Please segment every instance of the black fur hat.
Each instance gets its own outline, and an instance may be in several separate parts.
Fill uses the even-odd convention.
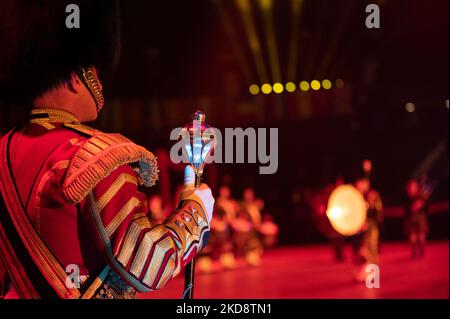
[[[29,103],[38,96],[70,79],[71,74],[83,67],[96,66],[100,77],[103,82],[111,73],[117,64],[120,53],[120,33],[119,10],[117,1],[111,0],[0,0],[0,100],[16,103]],[[77,4],[80,10],[80,28],[66,28],[66,18],[71,14],[65,11],[68,4]]]

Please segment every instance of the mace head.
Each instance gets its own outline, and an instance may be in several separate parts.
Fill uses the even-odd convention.
[[[183,146],[183,150],[194,170],[197,175],[201,176],[207,160],[210,156],[216,144],[215,138],[212,134],[208,134],[209,127],[205,122],[206,116],[204,112],[200,111],[195,111],[192,122],[185,127],[182,132],[181,137],[184,141]]]
[[[204,123],[206,119],[206,117],[205,113],[199,110],[194,113],[193,119]]]

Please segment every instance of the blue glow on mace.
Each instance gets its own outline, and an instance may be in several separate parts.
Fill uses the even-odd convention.
[[[205,122],[206,117],[204,113],[198,110],[194,115],[192,123],[185,127],[182,135],[189,134],[189,138],[185,136],[183,145],[185,153],[188,157],[189,161],[192,166],[194,171],[198,178],[202,176],[205,164],[216,144],[216,141],[213,134],[210,134],[204,131],[209,129]]]

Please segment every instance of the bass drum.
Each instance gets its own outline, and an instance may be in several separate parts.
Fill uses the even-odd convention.
[[[360,232],[366,220],[367,214],[367,204],[362,194],[352,185],[341,185],[332,192],[328,200],[326,214],[331,225],[336,232],[344,236],[350,236],[355,235]]]

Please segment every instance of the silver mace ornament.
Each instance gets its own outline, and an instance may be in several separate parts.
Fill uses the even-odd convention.
[[[206,116],[203,112],[197,110],[194,114],[192,123],[186,126],[182,131],[180,135],[184,142],[183,145],[183,150],[189,161],[195,173],[195,187],[199,187],[201,183],[204,167],[213,150],[216,145],[216,137],[205,122]],[[185,267],[185,283],[183,295],[183,299],[193,299],[195,266],[195,261],[194,259]]]

